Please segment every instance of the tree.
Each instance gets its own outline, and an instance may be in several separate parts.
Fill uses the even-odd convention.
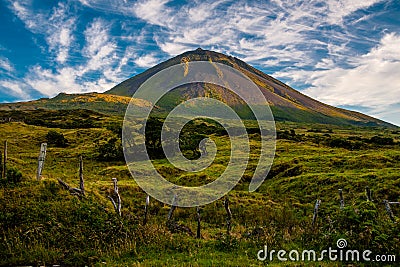
[[[58,132],[54,130],[50,130],[47,134],[46,137],[47,143],[51,145],[53,145],[57,147],[65,147],[68,145],[68,141],[64,136],[63,134]]]
[[[113,137],[111,138],[105,142],[97,145],[98,158],[105,161],[114,160],[118,161],[119,160],[123,160],[124,158],[123,150],[121,141],[118,137]]]

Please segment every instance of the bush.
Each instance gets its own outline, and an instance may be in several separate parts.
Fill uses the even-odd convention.
[[[46,137],[47,143],[51,145],[53,145],[57,147],[65,147],[68,145],[68,141],[64,136],[63,134],[58,132],[54,130],[50,130],[47,134]]]
[[[22,174],[17,168],[13,167],[9,168],[8,168],[6,172],[6,176],[8,180],[15,184],[20,183],[22,180]]]
[[[17,184],[21,182],[22,180],[22,174],[17,168],[13,167],[7,167],[6,174],[6,179],[2,179],[1,182],[2,185]]]
[[[118,161],[124,159],[122,144],[120,139],[116,137],[111,138],[105,142],[97,145],[98,159],[105,161],[114,160]]]
[[[373,136],[369,141],[370,143],[378,145],[394,145],[394,142],[393,138],[389,137]]]
[[[334,138],[333,138],[326,141],[326,145],[333,148],[344,148],[349,150],[353,150],[360,149],[363,145],[363,143],[359,141],[349,141],[352,139]]]

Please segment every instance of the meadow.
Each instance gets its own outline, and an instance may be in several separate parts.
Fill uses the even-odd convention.
[[[138,187],[125,164],[121,150],[120,133],[121,117],[78,110],[65,112],[52,111],[4,113],[0,115],[13,118],[0,124],[0,148],[7,139],[8,149],[7,168],[22,173],[22,180],[1,179],[0,200],[0,265],[45,265],[58,264],[76,266],[167,266],[281,266],[281,262],[276,259],[272,262],[257,260],[257,252],[266,245],[272,249],[298,250],[311,249],[318,251],[335,246],[339,237],[347,240],[348,248],[362,250],[369,249],[375,254],[396,255],[397,264],[400,259],[400,231],[399,227],[400,205],[393,204],[394,223],[387,213],[383,200],[400,201],[400,131],[396,128],[363,127],[283,122],[277,122],[277,144],[274,162],[266,180],[256,192],[248,193],[248,186],[256,165],[259,136],[252,121],[246,122],[251,142],[251,156],[245,173],[239,184],[228,194],[232,216],[232,229],[227,235],[227,216],[224,206],[224,198],[201,208],[201,239],[184,231],[172,231],[166,224],[170,207],[151,198],[147,224],[143,223],[146,193]],[[162,157],[153,157],[153,164],[164,177],[178,184],[196,186],[210,182],[223,171],[228,160],[230,144],[229,139],[217,126],[205,121],[198,121],[186,130],[187,136],[200,125],[206,130],[211,127],[217,132],[210,135],[218,146],[217,158],[209,168],[202,172],[189,174],[174,168]],[[190,228],[195,234],[197,225],[196,208],[177,208],[172,216],[176,222]],[[61,179],[71,185],[79,187],[78,167],[81,154],[84,162],[85,197],[73,196],[58,184],[57,179]],[[122,202],[122,216],[117,216],[108,197],[113,189],[111,178],[117,178]],[[43,141],[49,143],[41,181],[36,180],[37,163],[40,145]],[[351,262],[333,262],[326,260],[322,262],[285,262],[285,266],[337,266],[351,264]],[[66,142],[60,144],[48,137],[49,131],[55,131],[64,137]],[[316,199],[322,200],[314,226],[311,223]],[[196,151],[191,143],[185,153],[188,158],[195,157]],[[367,186],[372,190],[372,201],[367,201],[365,190]],[[344,208],[340,210],[339,189],[343,190]],[[370,266],[376,263],[355,263]]]

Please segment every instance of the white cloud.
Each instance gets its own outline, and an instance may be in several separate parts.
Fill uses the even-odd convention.
[[[110,24],[100,19],[96,19],[89,24],[84,32],[85,40],[85,45],[80,53],[88,60],[82,64],[71,66],[62,66],[58,67],[54,70],[44,68],[37,66],[31,69],[29,75],[25,78],[25,82],[32,88],[41,93],[47,96],[54,96],[60,92],[73,93],[80,93],[92,91],[102,92],[108,90],[121,80],[120,76],[122,68],[127,62],[127,58],[119,60],[116,54],[116,44],[109,35]],[[87,79],[91,72],[96,72],[101,74],[97,79]],[[57,44],[67,44],[71,41],[68,36]],[[61,30],[61,37],[63,34]]]
[[[170,55],[175,55],[196,47],[212,47],[219,51],[236,55],[248,60],[252,63],[261,64],[274,62],[286,64],[295,64],[299,66],[315,66],[315,49],[328,46],[346,48],[349,38],[356,38],[347,32],[343,23],[344,19],[358,10],[367,8],[384,0],[357,0],[353,1],[335,0],[294,1],[286,0],[264,2],[256,1],[230,1],[226,0],[214,1],[193,1],[179,5],[172,4],[170,0],[139,0],[135,2],[126,0],[78,0],[83,5],[107,13],[122,14],[128,16],[134,16],[152,25],[160,27],[153,32],[153,37],[160,49]],[[330,39],[329,44],[323,43],[315,34],[320,26],[338,25],[344,29],[344,33],[333,33],[329,30],[323,31],[319,34]],[[60,49],[58,57],[59,62],[65,60],[66,49]],[[136,43],[136,31],[133,35],[129,34],[125,37]],[[130,20],[125,20],[122,24],[128,25]],[[366,16],[355,18],[358,22]],[[21,7],[21,14],[27,13]],[[344,55],[337,54],[338,59]]]
[[[136,58],[134,61],[137,66],[145,68],[151,67],[157,64],[159,60],[152,54],[147,54],[149,55],[146,55]]]
[[[158,44],[161,50],[169,54],[170,55],[177,55],[182,53],[193,48],[190,46],[173,42],[159,42]]]
[[[187,12],[189,18],[192,22],[197,23],[202,22],[208,19],[212,16],[215,15],[215,9],[221,4],[227,2],[226,0],[219,0],[221,1],[216,1],[211,3],[207,2],[199,1],[193,1],[193,5],[192,7],[188,7],[185,12]]]
[[[53,27],[48,27],[47,32],[48,36],[47,41],[48,42],[50,51],[56,51],[56,61],[62,64],[68,59],[70,47],[74,40],[73,34],[73,30],[75,29],[76,18],[68,16],[68,8],[64,3],[59,3],[57,7],[53,11],[53,13],[49,20],[49,22]]]
[[[110,25],[103,20],[99,19],[95,19],[87,28],[84,33],[86,42],[85,48],[84,46],[82,53],[88,60],[86,66],[81,66],[80,71],[81,71],[80,76],[90,71],[95,71],[107,69],[109,66],[114,64],[117,59],[115,52],[117,47],[116,43],[112,40],[109,34],[109,29]]]
[[[33,16],[33,15],[29,9],[27,3],[27,1],[14,1],[12,2],[11,3],[11,8],[17,17],[22,21],[23,21],[27,29],[34,30],[38,27],[38,25],[37,21],[38,17]]]
[[[170,9],[165,6],[171,0],[142,0],[135,3],[133,7],[133,11],[137,17],[146,21],[151,24],[162,26],[167,26],[173,19],[170,13]]]
[[[8,58],[4,57],[0,57],[0,69],[2,69],[8,72],[10,72],[14,71],[14,67],[12,63],[10,62]]]
[[[76,19],[69,10],[69,5],[61,2],[48,14],[44,13],[33,12],[31,1],[17,1],[12,2],[11,7],[12,10],[15,14],[25,25],[27,29],[36,34],[37,33],[44,35],[47,43],[49,52],[54,53],[55,60],[60,63],[65,63],[68,57],[70,46],[74,39],[73,34],[74,28],[75,30]]]
[[[0,88],[4,88],[7,89],[8,93],[13,96],[17,97],[22,100],[25,99],[29,98],[29,97],[26,91],[26,88],[23,88],[24,86],[23,82],[22,84],[18,82],[7,80],[2,80],[4,81],[0,81]]]
[[[369,7],[373,5],[383,1],[384,0],[354,0],[350,1],[342,0],[329,0],[325,2],[328,6],[328,10],[329,10],[328,14],[327,21],[330,24],[343,24],[343,18],[347,16],[360,9],[368,8]]]
[[[350,68],[333,67],[332,63],[328,62],[330,68],[324,70],[310,71],[284,71],[273,74],[278,77],[283,77],[291,79],[295,82],[310,84],[310,87],[303,92],[308,95],[317,99],[323,102],[337,106],[359,106],[372,108],[372,113],[387,112],[388,105],[394,105],[400,103],[400,36],[392,33],[384,36],[378,45],[365,54],[352,60]],[[323,59],[320,65],[325,64],[326,59]]]
[[[253,63],[262,65],[273,62],[281,63],[285,65],[292,64],[298,66],[315,66],[315,49],[339,48],[343,48],[342,52],[336,55],[337,59],[333,61],[345,60],[342,54],[346,52],[349,38],[359,38],[350,35],[343,24],[344,19],[358,10],[367,8],[384,0],[356,0],[351,2],[342,0],[331,0],[297,1],[285,0],[265,2],[255,1],[230,1],[226,0],[214,1],[192,1],[178,6],[170,4],[171,0],[139,0],[135,2],[124,0],[79,0],[80,4],[108,13],[123,14],[127,16],[134,16],[146,22],[150,25],[161,27],[153,31],[153,37],[160,49],[170,55],[175,55],[196,47],[212,47],[219,51],[239,56]],[[344,33],[335,33],[328,28],[322,31],[318,29],[328,25],[338,25],[343,28]],[[328,43],[321,41],[321,36],[331,39]],[[135,41],[134,37],[128,34],[127,38]],[[354,18],[360,22],[364,16]],[[335,51],[329,51],[331,57]],[[317,31],[321,32],[316,36]],[[122,22],[126,25],[127,21]]]
[[[105,77],[101,77],[95,80],[90,81],[78,82],[78,78],[80,77],[80,70],[69,67],[61,68],[54,72],[48,69],[44,69],[36,65],[31,71],[31,72],[25,79],[26,84],[37,91],[44,95],[51,97],[56,95],[61,92],[70,93],[79,93],[92,92],[94,91],[99,92],[103,92],[111,88],[115,85],[115,81],[111,81]]]

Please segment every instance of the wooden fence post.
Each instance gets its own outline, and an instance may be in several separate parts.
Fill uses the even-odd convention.
[[[146,225],[147,221],[147,217],[149,205],[150,197],[148,194],[146,197],[145,209],[144,216],[143,225]]]
[[[343,191],[342,189],[341,189],[339,189],[340,203],[340,209],[343,209],[344,207]]]
[[[372,201],[372,194],[370,189],[369,186],[366,186],[365,189],[366,191],[367,201]]]
[[[115,210],[120,217],[121,215],[121,206],[122,206],[121,202],[121,198],[119,194],[119,188],[118,190],[117,180],[116,178],[112,178],[112,179],[114,186],[114,192],[113,196],[117,197],[116,198],[116,202],[112,196],[108,196],[113,205]]]
[[[46,155],[47,147],[47,143],[42,143],[41,146],[38,159],[37,179],[39,181],[41,180],[41,176],[44,165]]]
[[[8,140],[4,141],[4,148],[3,163],[3,173],[2,177],[5,179],[7,178],[6,175],[7,174],[6,171],[7,165],[6,167],[7,163],[7,141]]]
[[[169,211],[167,219],[166,225],[168,228],[172,233],[179,232],[185,232],[189,234],[190,236],[194,236],[194,235],[191,229],[188,227],[184,225],[180,224],[174,220],[173,219],[173,214],[177,206],[176,205],[178,198],[178,197],[175,193],[174,195],[171,208]]]
[[[389,203],[388,200],[383,200],[383,202],[385,206],[386,211],[393,223],[396,221],[394,215],[392,211]]]
[[[321,202],[321,200],[317,199],[315,204],[313,216],[312,223],[312,227],[314,227],[318,214],[318,210],[320,206]]]
[[[197,219],[197,233],[196,238],[199,238],[197,239],[201,238],[201,220],[200,211],[200,207],[196,207]]]
[[[230,209],[229,206],[229,198],[227,195],[224,201],[224,206],[227,213],[227,220],[226,218],[227,226],[227,235],[230,235],[231,225],[232,214]]]
[[[171,221],[173,214],[173,213],[176,208],[175,204],[176,204],[177,199],[177,195],[175,194],[173,198],[172,205],[170,210],[168,214],[167,220],[168,222]]]
[[[80,160],[79,175],[80,183],[79,188],[74,188],[70,186],[59,178],[57,179],[60,185],[64,187],[67,190],[73,195],[76,195],[80,197],[80,198],[85,196],[84,182],[83,175],[83,161],[82,156],[80,156]]]
[[[80,160],[79,171],[80,187],[81,190],[83,195],[85,195],[84,183],[83,174],[83,158],[81,154],[79,160]]]

